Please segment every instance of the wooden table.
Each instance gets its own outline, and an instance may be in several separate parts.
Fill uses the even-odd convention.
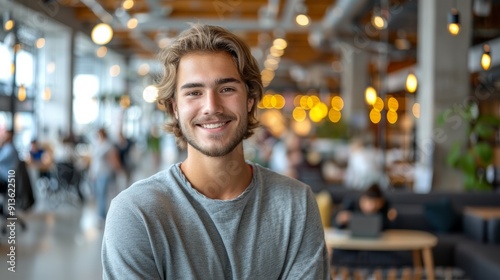
[[[476,216],[484,220],[488,220],[496,218],[500,218],[500,207],[465,207],[464,212],[464,214],[473,215],[471,216]]]
[[[464,231],[466,235],[480,242],[489,243],[489,242],[494,243],[496,238],[492,236],[488,229],[490,226],[490,220],[495,219],[500,219],[500,207],[473,207],[469,206],[464,208],[463,212],[464,216],[463,222],[464,224]]]
[[[388,230],[383,232],[379,238],[368,239],[352,238],[348,231],[340,230],[330,228],[325,230],[325,240],[328,247],[333,250],[337,249],[358,250],[387,251],[412,251],[414,266],[420,268],[422,267],[421,254],[423,255],[423,260],[428,280],[435,280],[434,271],[434,267],[432,253],[431,249],[437,244],[437,238],[428,232],[412,230]]]

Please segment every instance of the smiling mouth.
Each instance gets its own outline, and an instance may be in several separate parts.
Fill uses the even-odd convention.
[[[207,124],[199,124],[200,127],[207,129],[214,129],[219,128],[227,124],[228,123],[230,122],[228,121],[226,122],[215,123]]]

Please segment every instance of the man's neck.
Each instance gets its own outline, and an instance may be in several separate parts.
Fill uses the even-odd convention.
[[[244,160],[242,144],[227,155],[222,157],[209,157],[202,154],[190,146],[188,146],[188,157],[180,166],[182,171],[190,183],[197,191],[210,198],[225,200],[232,199],[240,195],[248,186],[252,179],[252,169]]]

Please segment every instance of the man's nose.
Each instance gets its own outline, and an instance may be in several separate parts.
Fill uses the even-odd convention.
[[[206,95],[203,113],[206,115],[221,113],[223,110],[222,101],[220,96],[216,91],[210,90]]]

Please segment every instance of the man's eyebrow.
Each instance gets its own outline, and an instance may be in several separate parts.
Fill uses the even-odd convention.
[[[238,79],[230,77],[231,78],[221,78],[216,80],[215,83],[217,85],[219,85],[229,83],[240,83],[241,85],[241,81]]]
[[[187,83],[183,85],[179,88],[181,89],[194,88],[200,87],[204,87],[204,84],[202,83]]]
[[[216,80],[215,81],[215,85],[220,85],[230,83],[240,83],[241,85],[241,81],[238,79],[231,77],[227,78],[220,78]],[[203,83],[193,82],[195,83],[187,83],[181,86],[180,89],[195,88],[199,88],[205,87],[205,84]]]

